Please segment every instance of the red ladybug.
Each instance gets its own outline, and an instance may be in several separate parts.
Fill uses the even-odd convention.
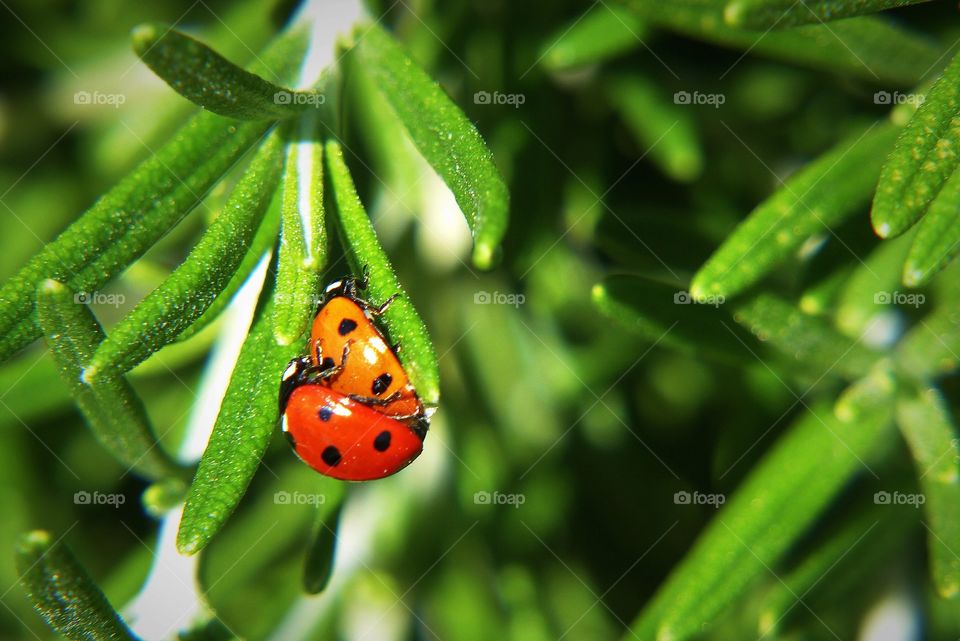
[[[415,431],[404,423],[396,420],[326,386],[306,383],[291,388],[285,401],[283,429],[298,457],[319,473],[341,480],[360,481],[379,479],[393,474],[404,468],[421,453],[424,433]]]

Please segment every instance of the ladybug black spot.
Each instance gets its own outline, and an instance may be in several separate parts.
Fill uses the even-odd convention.
[[[357,328],[358,325],[357,322],[351,319],[345,318],[340,323],[338,328],[338,332],[341,336],[345,336]]]
[[[374,441],[374,447],[377,451],[382,452],[386,451],[390,447],[392,435],[389,431],[385,430],[378,434]]]
[[[372,391],[374,395],[379,395],[385,392],[389,387],[392,382],[392,376],[388,373],[384,373],[375,378],[372,384]]]
[[[332,357],[324,357],[320,364],[320,371],[326,371],[332,369],[336,364]]]
[[[333,410],[328,406],[324,406],[318,411],[318,415],[321,421],[325,422],[329,421],[333,414]]]
[[[324,462],[331,467],[339,464],[342,458],[340,451],[334,446],[329,446],[323,450],[321,457]]]

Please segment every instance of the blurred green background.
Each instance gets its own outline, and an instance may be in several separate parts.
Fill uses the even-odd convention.
[[[307,639],[617,640],[716,512],[714,506],[683,504],[678,491],[728,496],[803,409],[796,395],[836,394],[837,379],[789,378],[790,363],[770,365],[746,351],[737,359],[709,359],[710,344],[683,351],[633,335],[595,310],[590,289],[607,274],[631,271],[683,285],[740,220],[789,174],[859,127],[888,113],[874,93],[904,89],[875,79],[811,70],[635,25],[641,39],[605,62],[565,67],[549,44],[582,15],[610,10],[601,2],[423,1],[370,6],[475,123],[493,151],[511,192],[511,224],[499,268],[484,274],[469,267],[469,235],[450,198],[422,166],[386,164],[366,128],[376,126],[377,104],[350,115],[351,166],[386,247],[441,354],[442,401],[421,459],[397,477],[348,489],[333,582],[321,597],[302,594],[303,566],[315,530],[313,505],[278,503],[277,492],[334,498],[340,490],[298,462],[277,437],[243,504],[199,562],[200,586],[224,626],[202,638]],[[0,9],[0,277],[8,277],[171,132],[194,107],[153,76],[129,49],[129,29],[145,20],[176,23],[240,64],[249,61],[284,21],[291,7],[262,2],[7,2]],[[11,551],[22,531],[46,528],[66,541],[112,602],[138,630],[151,610],[170,623],[163,589],[129,609],[149,574],[158,548],[158,522],[140,504],[147,485],[106,455],[84,426],[43,345],[36,344],[0,369],[0,639],[55,638],[20,589]],[[752,582],[746,597],[703,634],[708,639],[756,638],[764,604],[789,570],[826,540],[858,542],[785,618],[769,638],[854,639],[877,604],[903,608],[909,638],[960,637],[957,606],[931,595],[921,512],[907,505],[879,512],[869,498],[880,489],[916,490],[913,472],[898,439],[870,475],[859,474],[778,568]],[[175,452],[184,433],[213,338],[207,335],[157,354],[131,376],[166,447]],[[124,304],[94,306],[107,329],[181,261],[206,221],[201,207],[104,292],[122,295]],[[723,105],[695,104],[677,111],[690,136],[664,151],[630,117],[673,118],[651,109],[637,116],[619,106],[617,84],[634,79],[668,97],[680,91],[723,96]],[[946,44],[960,37],[954,5],[936,3],[891,12],[888,18]],[[816,266],[799,258],[772,278],[775,291],[796,298],[820,278],[825,265],[856,265],[832,238]],[[836,236],[860,257],[880,243],[868,228],[865,209]],[[76,104],[77,91],[124,96],[121,104]],[[122,496],[120,506],[77,503],[78,491]],[[955,375],[940,384],[955,413],[960,403]],[[513,96],[512,103],[487,103],[477,92]],[[851,537],[850,522],[867,524]],[[170,593],[187,589],[168,579]]]

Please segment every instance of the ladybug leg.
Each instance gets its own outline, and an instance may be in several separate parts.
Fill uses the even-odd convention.
[[[352,394],[348,396],[353,400],[368,405],[381,406],[385,406],[401,398],[402,394],[402,390],[399,390],[386,397],[381,398],[364,396]]]
[[[399,293],[395,293],[390,297],[382,304],[378,307],[372,307],[371,312],[378,316],[386,312],[390,306],[399,295]]]
[[[317,361],[321,365],[313,367],[314,373],[319,374],[319,379],[324,380],[336,376],[342,372],[346,366],[351,340],[344,345],[341,361],[338,366],[332,358],[322,358],[318,350],[317,355]]]

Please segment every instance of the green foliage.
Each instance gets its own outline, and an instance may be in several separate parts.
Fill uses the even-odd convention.
[[[725,22],[733,26],[759,30],[772,29],[780,29],[805,24],[814,24],[882,11],[886,9],[925,2],[930,0],[807,0],[798,3],[787,0],[731,0],[727,3],[724,13]]]
[[[124,624],[105,597],[65,545],[45,531],[33,531],[23,536],[18,547],[16,558],[22,584],[37,609],[51,627],[71,641],[136,641],[134,637]]]
[[[926,94],[921,105],[900,136],[882,171],[871,211],[871,220],[876,233],[884,238],[896,236],[903,233],[917,222],[944,187],[956,169],[960,158],[956,150],[960,134],[958,115],[960,108],[960,55],[951,61],[941,77]]]
[[[548,39],[540,55],[540,59],[545,67],[552,70],[561,70],[599,63],[640,46],[649,31],[643,22],[633,13],[620,6],[605,3],[601,5],[594,5],[569,24],[562,27],[554,37]]]
[[[41,284],[37,294],[38,319],[59,370],[60,377],[68,387],[93,432],[102,445],[123,464],[150,478],[158,479],[176,473],[176,466],[157,444],[142,402],[123,376],[112,371],[92,385],[81,380],[84,364],[89,362],[104,339],[103,331],[93,315],[72,290],[57,281],[47,280]]]
[[[471,228],[474,239],[473,263],[479,268],[488,269],[495,263],[497,248],[506,231],[508,211],[508,192],[492,157],[476,129],[439,86],[412,61],[395,41],[376,24],[356,32],[356,64],[364,66],[384,98],[400,119],[418,150],[451,189]]]

